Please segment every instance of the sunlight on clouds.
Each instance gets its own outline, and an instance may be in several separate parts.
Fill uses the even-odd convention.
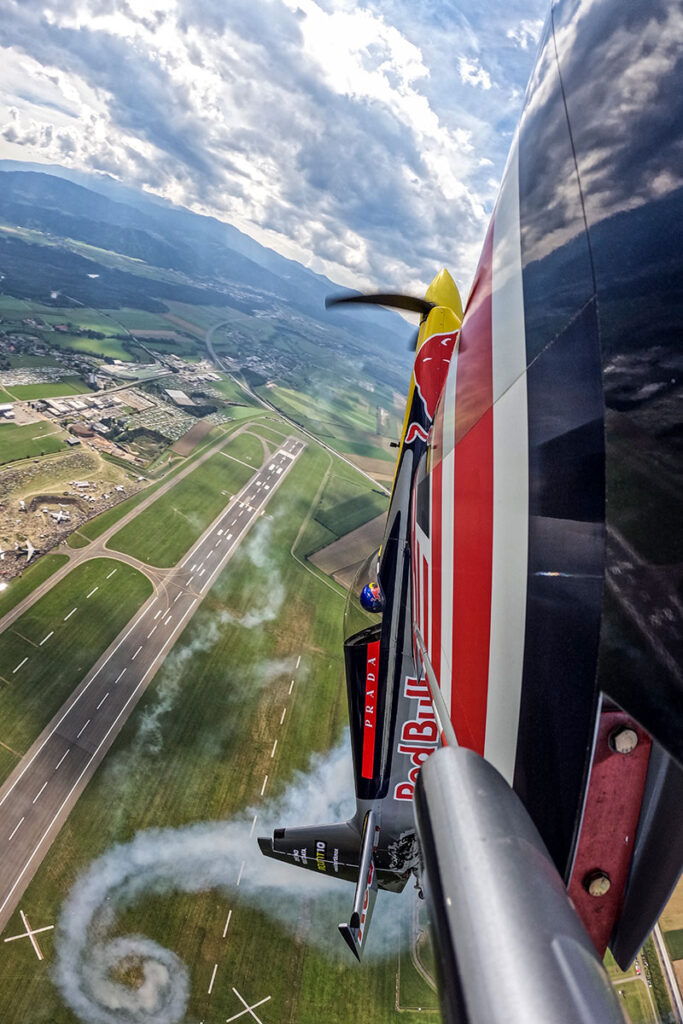
[[[512,40],[525,51],[529,46],[538,44],[543,26],[543,19],[535,19],[531,20],[522,20],[517,27],[509,29],[506,34],[507,38]]]
[[[458,60],[459,71],[462,82],[468,84],[475,86],[480,86],[485,90],[491,89],[492,85],[491,79],[489,73],[481,66],[476,58],[469,59],[464,57],[459,57]]]

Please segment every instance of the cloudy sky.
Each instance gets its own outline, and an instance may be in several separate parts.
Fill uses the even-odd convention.
[[[0,156],[110,174],[124,182],[232,223],[261,242],[348,286],[420,289],[444,263],[465,287],[469,284],[518,116],[548,0],[271,0],[0,0],[3,30],[0,49]]]

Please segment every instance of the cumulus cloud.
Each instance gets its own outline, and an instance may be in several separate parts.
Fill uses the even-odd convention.
[[[418,8],[401,0],[372,0],[361,7],[341,0],[173,0],[160,9],[150,0],[56,0],[47,8],[36,0],[28,0],[5,14],[0,79],[0,155],[98,171],[232,223],[265,244],[349,285],[423,288],[438,267],[446,262],[460,280],[469,278],[495,194],[490,179],[500,173],[506,156],[505,133],[513,129],[532,57],[523,53],[546,0],[513,0],[482,15],[457,2],[445,8]],[[493,162],[493,177],[483,171],[482,158]]]
[[[524,50],[538,43],[543,25],[542,19],[523,19],[518,25],[507,30],[506,37],[512,40],[520,47]]]

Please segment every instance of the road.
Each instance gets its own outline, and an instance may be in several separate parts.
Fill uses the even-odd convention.
[[[144,606],[107,649],[44,730],[0,789],[0,932],[5,926],[62,825],[149,683],[212,585],[305,446],[301,440],[289,437],[231,500],[176,567],[167,570]]]

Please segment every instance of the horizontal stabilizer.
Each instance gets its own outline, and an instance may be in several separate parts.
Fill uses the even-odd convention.
[[[377,892],[377,874],[374,861],[374,855],[379,835],[374,812],[370,811],[365,816],[360,854],[360,864],[352,911],[349,923],[339,923],[339,931],[356,958],[360,961],[363,947],[374,908]]]
[[[275,829],[271,837],[259,837],[258,842],[262,853],[266,856],[310,870],[355,882],[357,878],[360,856],[361,834],[355,822],[352,818],[350,822],[313,826]]]

